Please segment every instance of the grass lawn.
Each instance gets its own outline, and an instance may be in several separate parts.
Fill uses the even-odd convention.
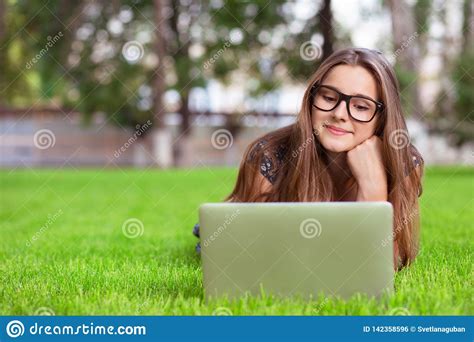
[[[466,167],[427,168],[421,202],[422,228],[422,243],[420,256],[413,265],[396,275],[396,294],[377,300],[356,296],[347,301],[320,298],[311,302],[273,298],[247,298],[232,302],[222,300],[204,303],[200,260],[193,249],[197,241],[191,231],[198,218],[198,206],[205,202],[219,202],[229,193],[235,180],[237,169],[222,168],[160,171],[156,170],[0,170],[1,195],[0,200],[1,229],[0,250],[0,315],[54,314],[59,315],[200,315],[226,313],[237,315],[374,315],[404,314],[441,315],[473,314],[473,225],[474,169]],[[122,224],[129,218],[138,218],[143,224],[143,235],[129,239],[122,232]]]

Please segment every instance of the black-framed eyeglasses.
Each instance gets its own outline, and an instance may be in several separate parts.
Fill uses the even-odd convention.
[[[347,110],[351,118],[357,121],[366,123],[371,121],[375,116],[376,114],[384,109],[384,104],[374,100],[367,96],[357,95],[353,96],[344,94],[331,86],[315,84],[312,89],[312,106],[323,111],[330,111],[335,109],[339,105],[341,101],[345,101]]]

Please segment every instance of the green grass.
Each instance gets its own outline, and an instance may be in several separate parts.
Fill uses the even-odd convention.
[[[198,219],[197,207],[202,203],[220,201],[231,191],[238,170],[221,168],[184,170],[39,170],[1,171],[0,221],[1,225],[0,254],[0,315],[31,315],[43,310],[59,315],[200,315],[225,311],[240,315],[381,315],[407,312],[424,315],[456,315],[473,313],[472,257],[474,170],[467,167],[427,168],[421,202],[422,228],[421,254],[414,264],[396,275],[396,293],[376,300],[357,295],[349,300],[319,298],[310,302],[296,299],[260,298],[246,298],[232,302],[221,300],[204,303],[200,260],[193,249],[197,240],[190,231]],[[139,218],[144,224],[144,234],[132,240],[122,234],[122,223],[132,217]],[[34,235],[36,239],[27,245]]]

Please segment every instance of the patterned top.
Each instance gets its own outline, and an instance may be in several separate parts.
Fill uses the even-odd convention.
[[[279,167],[283,161],[284,156],[286,152],[286,146],[280,145],[274,153],[278,165],[274,165],[274,163],[272,159],[267,151],[265,151],[262,157],[262,161],[260,165],[260,171],[262,175],[266,177],[271,184],[274,184],[276,180]],[[408,176],[412,170],[423,163],[423,159],[417,149],[412,145],[410,145],[410,149],[412,156],[413,164],[413,168],[405,170],[405,176]],[[260,139],[251,152],[249,160],[253,160],[256,152],[264,147],[267,142],[265,138]]]
[[[260,165],[260,170],[261,174],[267,178],[271,184],[275,183],[279,167],[282,164],[287,148],[285,145],[281,144],[276,150],[273,154],[276,159],[271,158],[268,151],[264,151]],[[249,156],[248,161],[252,161],[255,157],[255,155],[259,150],[263,149],[268,140],[261,138],[257,143],[250,152]],[[274,161],[276,161],[277,165],[274,165]]]
[[[278,173],[279,167],[282,163],[287,149],[285,145],[279,145],[278,149],[274,151],[273,155],[276,159],[272,158],[268,151],[264,151],[260,165],[260,173],[265,177],[266,177],[271,184],[275,183]],[[406,169],[405,176],[408,176],[413,169],[420,165],[424,164],[423,159],[418,151],[414,146],[410,144],[410,150],[412,154],[413,164],[412,169]],[[254,159],[257,152],[264,147],[267,142],[268,141],[262,137],[252,149],[249,155],[248,161],[252,161]],[[193,229],[193,234],[198,238],[200,237],[199,230],[199,223],[196,223]],[[199,254],[200,250],[200,243],[198,242],[196,246],[196,250]],[[277,165],[273,162],[276,161]],[[419,197],[421,194],[419,192]]]

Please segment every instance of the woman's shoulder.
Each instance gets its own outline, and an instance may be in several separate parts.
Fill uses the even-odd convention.
[[[250,150],[248,160],[253,160],[261,155],[266,157],[275,156],[277,159],[282,160],[284,156],[286,149],[285,144],[279,144],[275,147],[269,147],[269,139],[265,137],[261,137],[250,144]]]
[[[406,169],[406,175],[410,174],[412,171],[418,167],[423,168],[424,166],[424,160],[421,154],[416,147],[412,144],[410,144],[409,147],[410,156],[412,161]]]
[[[270,147],[268,137],[267,139],[265,136],[258,139],[251,144],[248,161],[255,162],[260,161],[259,169],[261,174],[267,178],[273,185],[276,180],[276,178],[279,167],[283,161],[286,150],[286,146],[283,144],[279,144],[275,147]]]
[[[421,175],[423,174],[424,162],[424,160],[421,154],[418,150],[414,145],[410,144],[409,147],[411,162],[408,166],[409,167],[405,167],[405,177],[409,176],[413,171],[417,170],[417,173]],[[420,197],[423,191],[422,185],[420,180],[418,191],[418,197]]]

